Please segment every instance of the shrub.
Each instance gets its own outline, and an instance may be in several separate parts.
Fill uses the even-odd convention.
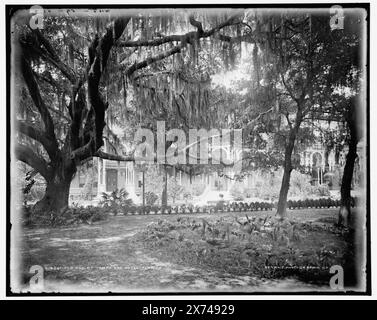
[[[80,222],[86,222],[86,223],[90,222],[94,222],[104,220],[108,217],[108,215],[104,209],[100,207],[89,206],[87,207],[74,207],[71,209],[73,214],[79,221]]]
[[[91,206],[86,207],[75,205],[59,213],[55,212],[48,212],[42,214],[38,213],[31,214],[31,208],[27,207],[23,208],[24,224],[30,226],[48,226],[53,227],[85,223],[90,224],[97,221],[106,220],[108,217],[108,213],[104,208]]]
[[[321,197],[330,196],[330,193],[329,188],[327,184],[321,184],[323,185],[313,186],[312,186],[311,190],[311,194],[316,195]]]
[[[289,192],[289,196],[304,196],[310,194],[311,187],[310,180],[310,176],[306,174],[303,174],[295,170],[293,170],[291,174],[290,185]]]
[[[181,196],[184,190],[184,188],[178,181],[175,177],[170,177],[168,180],[167,186],[168,196],[169,200],[173,203]]]
[[[158,199],[158,196],[153,192],[149,191],[145,193],[145,201],[147,205],[151,205],[151,206],[155,204]]]
[[[41,184],[39,181],[32,178],[26,178],[25,181],[24,185],[22,188],[21,192],[23,196],[23,201],[26,205],[27,202],[34,202],[39,200],[42,199],[45,193],[45,184]]]
[[[152,210],[152,207],[148,205],[147,204],[144,208],[144,213],[147,214]],[[143,207],[141,207],[141,212],[143,212]]]
[[[193,196],[191,188],[185,188],[183,191],[182,196],[183,194],[183,198],[186,202],[193,199]]]
[[[256,182],[254,191],[247,189],[246,193],[250,193],[249,192],[255,196],[264,199],[271,199],[273,200],[278,198],[281,182],[281,176],[280,172],[272,172],[270,173],[264,173],[261,178],[263,180],[260,180]]]
[[[149,225],[147,229],[137,235],[139,241],[150,250],[161,250],[175,261],[193,266],[204,266],[216,270],[248,275],[252,272],[257,277],[274,279],[292,277],[312,283],[328,283],[328,267],[335,264],[342,264],[345,250],[335,250],[332,243],[326,243],[326,239],[320,239],[327,231],[327,226],[313,226],[309,224],[271,218],[259,218],[241,222],[236,219],[237,223],[229,225],[230,220],[216,219],[207,220],[210,227],[203,231],[200,222],[196,219],[178,217],[177,222],[167,221],[159,221]],[[315,246],[306,247],[305,242],[313,240],[309,234],[312,230],[322,232],[316,236]],[[226,243],[228,233],[240,241],[234,241],[230,247]],[[245,231],[245,224],[250,235],[246,242]],[[266,266],[281,266],[281,268],[266,268]],[[342,248],[346,248],[346,244],[342,242]],[[321,241],[325,245],[320,249]],[[187,241],[182,243],[182,237]]]
[[[324,180],[328,185],[330,189],[336,189],[340,187],[343,173],[341,172],[344,170],[339,169],[335,169],[334,172],[330,173],[326,173],[324,176]]]
[[[103,207],[107,209],[112,211],[115,215],[123,209],[131,207],[133,204],[132,200],[128,198],[128,193],[125,189],[121,188],[123,189],[117,189],[110,193],[111,194],[106,193],[102,193],[102,199],[99,204]]]

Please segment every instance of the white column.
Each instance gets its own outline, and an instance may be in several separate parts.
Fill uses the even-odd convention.
[[[106,184],[107,186],[106,181],[106,160],[103,160],[103,181],[102,179],[103,183],[103,187],[105,193],[106,191]]]
[[[125,173],[125,182],[127,186],[129,184],[128,175],[128,168],[126,164]]]
[[[101,163],[101,159],[99,158],[97,158],[97,197],[99,197],[101,193],[101,167],[102,167]]]

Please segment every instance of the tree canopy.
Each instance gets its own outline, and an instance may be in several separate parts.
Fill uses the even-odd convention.
[[[238,9],[206,10],[186,9],[114,10],[46,9],[43,29],[33,29],[29,25],[30,14],[25,11],[17,12],[13,18],[14,73],[17,138],[14,155],[43,176],[47,183],[46,195],[39,204],[41,208],[61,209],[67,205],[70,182],[79,165],[89,160],[94,156],[106,159],[126,161],[135,159],[132,153],[123,154],[119,152],[121,144],[128,144],[130,151],[136,128],[142,126],[156,131],[157,120],[165,120],[168,129],[179,128],[187,132],[189,128],[243,128],[245,154],[244,169],[248,170],[257,164],[283,167],[287,173],[283,178],[281,200],[285,203],[291,170],[295,165],[295,156],[306,141],[314,140],[312,126],[315,121],[344,121],[350,105],[347,95],[353,98],[360,90],[360,29],[357,25],[360,16],[349,15],[348,29],[332,31],[329,24],[329,13],[251,10]],[[238,70],[247,68],[248,76],[229,88],[214,83],[214,77],[222,72]],[[200,166],[188,165],[180,168],[195,173]],[[113,154],[103,149],[104,141],[113,146]],[[63,193],[62,202],[54,201],[56,193]],[[282,204],[281,213],[286,209]]]

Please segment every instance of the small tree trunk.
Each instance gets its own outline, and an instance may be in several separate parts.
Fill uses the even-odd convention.
[[[335,148],[334,152],[335,150],[335,159],[334,157],[335,162],[335,166],[339,166],[340,165],[339,163],[341,152],[343,148],[343,146],[339,144],[336,144]]]
[[[60,212],[68,207],[69,194],[70,186],[73,176],[76,171],[76,166],[71,163],[67,165],[56,166],[51,178],[46,181],[46,189],[44,197],[33,206],[33,212],[38,212],[47,214],[52,211],[55,212]]]
[[[287,197],[289,189],[290,179],[292,169],[292,156],[293,150],[299,127],[301,119],[297,116],[297,122],[295,126],[291,129],[289,135],[288,142],[285,149],[284,170],[283,177],[279,194],[279,198],[277,207],[277,211],[276,215],[282,219],[286,216]]]
[[[276,215],[281,218],[284,218],[286,215],[287,197],[289,189],[290,178],[292,169],[291,159],[293,148],[288,146],[285,153],[284,170],[283,177],[279,194],[279,198],[278,202],[277,211]]]
[[[341,186],[341,206],[339,211],[338,220],[338,225],[348,226],[351,210],[351,188],[354,169],[354,165],[357,154],[357,139],[353,138],[351,132],[351,139],[349,144],[349,148],[343,173],[342,181]]]
[[[354,166],[357,155],[357,145],[360,138],[359,134],[357,109],[356,98],[355,101],[351,101],[348,112],[346,115],[346,119],[349,131],[350,137],[348,145],[348,152],[344,169],[343,174],[341,186],[341,204],[338,217],[338,224],[341,225],[348,226],[351,216],[351,188],[354,170]]]

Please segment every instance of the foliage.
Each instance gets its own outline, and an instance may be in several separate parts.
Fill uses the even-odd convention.
[[[145,173],[145,192],[148,193],[150,192],[155,194],[159,198],[155,201],[161,200],[161,197],[163,189],[163,172],[159,168],[157,165],[149,165]]]
[[[344,110],[347,104],[342,101],[348,90],[351,96],[356,94],[360,85],[360,70],[358,51],[360,43],[360,28],[351,28],[337,32],[331,31],[326,15],[293,15],[289,14],[273,15],[262,13],[264,20],[269,22],[267,29],[268,39],[265,44],[256,44],[253,50],[251,76],[248,84],[242,84],[247,92],[243,101],[244,107],[239,108],[240,119],[236,119],[236,124],[247,128],[247,143],[251,151],[247,154],[248,165],[252,167],[259,166],[267,168],[284,166],[285,179],[281,185],[278,214],[284,216],[284,210],[289,188],[289,174],[292,168],[298,168],[300,150],[317,139],[315,127],[321,127],[323,121],[344,122]],[[349,19],[350,26],[355,24],[360,13]],[[343,50],[347,46],[350,50]],[[339,52],[333,50],[338,47]]]
[[[32,214],[32,208],[29,206],[23,206],[22,210],[23,224],[29,227],[35,227],[44,226],[55,227],[71,225],[86,224],[93,224],[91,223],[102,221],[107,219],[109,214],[108,208],[102,207],[86,206],[88,207],[74,205],[69,208],[67,208],[61,212],[54,212],[52,211],[47,214],[38,212]]]
[[[205,266],[214,270],[242,275],[251,275],[265,278],[276,279],[291,276],[297,277],[301,280],[316,283],[328,283],[328,268],[335,264],[344,264],[344,257],[347,247],[342,231],[328,224],[315,224],[297,221],[277,220],[270,216],[260,217],[249,217],[244,218],[237,218],[227,217],[202,219],[187,217],[177,217],[176,221],[160,220],[150,225],[137,235],[137,239],[152,253],[158,251],[165,254],[176,262],[190,265]]]
[[[102,192],[102,200],[100,201],[100,205],[107,209],[112,210],[114,214],[116,214],[124,208],[125,208],[129,207],[133,205],[133,201],[132,200],[128,198],[128,193],[125,189],[121,188],[123,189],[117,189],[113,191],[109,194],[104,192],[103,194]]]
[[[177,199],[181,196],[183,196],[184,188],[178,181],[175,177],[170,177],[169,176],[167,185],[168,193],[168,199],[174,204]]]
[[[277,206],[276,202],[257,201],[255,202],[235,202],[227,203],[222,200],[220,200],[212,204],[201,206],[184,205],[170,206],[165,207],[161,206],[151,206],[147,205],[144,209],[141,205],[129,207],[122,210],[122,214],[139,214],[143,212],[147,214],[151,213],[170,214],[199,213],[237,212],[243,212],[264,211],[275,210]],[[301,200],[288,200],[287,204],[287,208],[292,210],[310,208],[335,208],[340,206],[340,199],[322,198],[308,198]],[[352,206],[355,206],[357,199],[352,198]]]
[[[24,202],[29,202],[33,203],[43,198],[44,193],[46,187],[44,182],[39,179],[32,178],[29,180],[26,179],[26,181],[25,185],[22,189],[22,193],[24,197]]]
[[[250,30],[240,24],[244,14],[237,11],[228,16],[207,14],[201,10],[166,12],[130,14],[115,14],[111,9],[106,17],[91,9],[84,15],[76,14],[67,10],[54,10],[45,17],[43,30],[33,30],[27,27],[27,15],[20,14],[19,19],[14,19],[13,43],[17,43],[20,54],[16,56],[23,81],[16,81],[17,113],[18,144],[15,153],[18,159],[27,163],[45,177],[48,185],[62,177],[61,184],[69,184],[77,169],[77,163],[85,162],[94,156],[117,161],[125,160],[121,153],[109,153],[102,148],[105,140],[116,149],[121,149],[121,135],[114,134],[115,129],[121,128],[124,134],[133,134],[140,123],[150,128],[151,120],[166,120],[169,127],[191,126],[195,124],[206,125],[219,120],[223,112],[213,103],[217,98],[210,85],[210,76],[225,66],[234,66],[236,55],[240,55],[241,45],[229,45],[216,36],[219,31],[226,28],[227,37],[249,36]],[[68,203],[68,194],[56,194],[64,200],[51,202],[60,208]],[[50,208],[50,203],[44,200],[40,207]],[[128,137],[127,145],[132,144],[133,138]],[[50,161],[57,165],[50,166]]]
[[[321,197],[328,196],[330,196],[330,193],[329,188],[327,184],[321,184],[323,185],[313,186],[312,189],[312,194],[314,194]]]
[[[183,190],[182,197],[185,201],[186,203],[191,200],[193,199],[192,188],[184,188]]]
[[[21,190],[20,194],[23,198],[23,203],[33,203],[39,200],[43,197],[45,191],[46,185],[43,177],[33,170],[27,165],[17,160],[16,165],[17,174],[15,182],[17,190]]]
[[[96,156],[123,159],[119,154],[106,155],[101,149],[105,137],[110,144],[120,145],[118,136],[111,130],[116,126],[122,126],[128,143],[132,145],[132,135],[140,125],[153,129],[157,120],[167,120],[167,128],[214,127],[245,128],[249,152],[245,163],[247,168],[258,166],[277,168],[286,162],[285,173],[296,167],[298,150],[314,139],[312,124],[330,114],[328,121],[341,121],[347,105],[339,92],[349,88],[352,94],[358,91],[360,69],[358,64],[360,40],[359,28],[353,28],[360,18],[357,14],[349,18],[351,28],[334,32],[329,28],[329,14],[315,15],[309,12],[277,14],[262,10],[256,14],[236,10],[229,14],[212,15],[204,11],[152,15],[142,12],[136,17],[119,17],[114,20],[100,17],[91,19],[92,11],[83,16],[57,14],[53,9],[44,22],[43,32],[32,30],[21,20],[16,22],[13,35],[20,48],[21,73],[25,81],[17,81],[16,93],[20,100],[16,112],[18,129],[16,155],[19,159],[33,165],[51,184],[56,177],[65,177],[69,183],[76,170],[76,164]],[[244,46],[248,47],[246,53],[249,77],[230,92],[222,87],[212,86],[211,81],[215,73],[237,67]],[[182,192],[174,181],[170,181],[170,197],[174,203]],[[277,193],[269,185],[261,184],[263,197],[275,198]],[[159,180],[148,177],[146,187],[152,181],[158,186],[150,191],[160,195],[162,186]],[[234,190],[237,200],[242,198],[242,190]],[[282,190],[287,191],[290,185],[287,180]],[[58,168],[66,168],[65,172],[58,172]],[[301,192],[300,186],[292,193]]]
[[[298,172],[300,171],[293,170],[291,173],[290,187],[289,192],[289,196],[307,196],[311,194],[312,192],[312,187],[310,183],[311,178],[309,175]]]
[[[146,205],[151,206],[155,204],[158,199],[158,197],[154,192],[148,191],[149,192],[145,192],[145,201]]]
[[[276,206],[276,204],[265,202],[236,202],[227,204],[223,201],[219,201],[216,205],[208,206],[195,207],[183,205],[179,206],[169,206],[165,207],[152,205],[146,205],[146,207],[131,205],[127,206],[121,205],[116,208],[109,206],[88,206],[86,207],[75,204],[59,213],[51,211],[46,214],[37,213],[33,213],[31,205],[25,205],[21,207],[21,216],[24,225],[32,227],[43,226],[51,226],[53,227],[67,225],[73,225],[85,223],[88,224],[98,221],[106,220],[110,214],[143,214],[181,214],[190,213],[195,214],[206,213],[229,212],[243,212],[264,211],[273,210]],[[293,201],[289,199],[287,204],[289,209],[294,210],[308,208],[328,208],[340,206],[340,200],[334,200],[330,198],[321,198],[319,199],[309,199]],[[254,225],[262,221],[253,219],[251,223],[253,229],[259,227]],[[352,205],[354,207],[358,199],[352,198]],[[279,237],[275,231],[275,239]]]
[[[340,187],[341,185],[341,183],[343,172],[344,171],[339,168],[335,168],[335,170],[334,171],[330,173],[326,173],[324,176],[324,180],[331,190],[332,189],[336,189]]]
[[[36,204],[35,209],[42,212],[51,210],[59,211],[67,207],[69,194],[67,190],[77,170],[77,164],[90,160],[94,156],[104,156],[104,151],[99,149],[104,145],[103,136],[105,125],[105,116],[108,103],[102,95],[103,84],[100,82],[103,78],[110,53],[115,41],[122,35],[129,19],[117,19],[108,26],[97,24],[95,35],[86,37],[81,34],[82,28],[76,28],[85,21],[77,17],[61,16],[54,10],[45,18],[43,31],[28,29],[26,24],[17,18],[14,22],[14,32],[12,36],[20,54],[16,56],[17,62],[17,76],[21,77],[14,88],[16,103],[16,116],[15,125],[18,131],[15,148],[15,156],[32,167],[46,179],[48,197],[44,197]],[[94,31],[95,27],[87,22],[87,32]]]
[[[278,198],[280,185],[281,185],[281,176],[280,172],[275,172],[267,173],[265,171],[261,178],[256,183],[255,193],[254,195],[259,198],[266,199],[276,200]]]
[[[278,199],[281,184],[282,174],[282,170],[275,171],[267,170],[263,170],[255,178],[255,188],[251,189],[246,188],[240,183],[235,183],[237,192],[235,195],[245,196],[249,194],[253,197],[274,201]],[[303,198],[313,196],[330,196],[328,185],[314,186],[311,185],[311,179],[310,175],[302,173],[296,170],[292,170],[291,175],[290,186],[288,194],[289,197],[299,197]]]

